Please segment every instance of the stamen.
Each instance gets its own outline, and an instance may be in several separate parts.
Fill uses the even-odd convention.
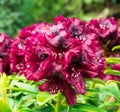
[[[104,24],[101,24],[99,25],[101,29],[105,30],[109,28],[108,23]]]
[[[61,60],[64,56],[64,52],[58,53],[52,51],[51,53],[53,58],[54,57],[56,59],[60,59]]]

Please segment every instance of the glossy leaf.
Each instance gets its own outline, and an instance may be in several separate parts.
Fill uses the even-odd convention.
[[[116,57],[108,57],[110,58],[106,58],[107,65],[108,64],[120,64],[120,58]]]
[[[118,45],[114,47],[113,46],[112,51],[119,50],[120,50],[120,45]]]
[[[39,91],[36,86],[33,86],[29,84],[22,82],[15,82],[15,84],[13,84],[19,88],[11,88],[14,89],[19,90],[19,89],[24,91],[25,89],[25,91],[30,92],[36,94],[39,92]]]
[[[37,101],[40,106],[43,105],[48,102],[48,101],[53,99],[61,93],[55,94],[53,95],[46,92],[40,92],[37,96]]]
[[[106,87],[117,100],[120,101],[120,91],[117,84],[112,82],[108,84],[107,83]]]
[[[106,74],[110,74],[118,76],[120,76],[120,71],[109,69],[107,69],[103,72]]]

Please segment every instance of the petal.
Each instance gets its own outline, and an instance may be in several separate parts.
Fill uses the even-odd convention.
[[[74,90],[70,85],[71,84],[66,83],[66,82],[61,80],[58,78],[54,78],[50,79],[41,85],[39,86],[39,90],[42,91],[47,91],[51,93],[51,94],[55,94],[59,91],[62,92],[62,93],[66,98],[68,104],[71,105],[75,104],[76,102],[76,94]]]
[[[65,74],[65,77],[68,83],[72,85],[74,88],[75,86],[75,90],[76,89],[78,93],[83,94],[85,93],[85,83],[83,77],[82,77],[80,72],[76,73],[73,72],[72,74],[67,74],[69,73]]]
[[[56,24],[66,22],[66,18],[64,16],[60,15],[61,16],[56,16],[54,20],[54,24]]]
[[[64,54],[64,68],[67,68],[69,65],[71,61],[72,57],[79,53],[81,49],[81,46],[77,46],[79,47],[76,47],[72,49],[71,49]]]
[[[84,32],[85,22],[83,22],[79,19],[75,18],[67,18],[67,21],[68,29],[72,35],[73,38],[79,38],[80,35]]]
[[[76,96],[75,90],[71,87],[70,86],[70,85],[65,82],[63,84],[63,91],[62,92],[63,94],[66,98],[68,105],[71,105],[75,104],[77,99]]]
[[[102,37],[104,38],[111,33],[112,33],[117,30],[118,25],[116,20],[115,22],[115,19],[112,17],[107,19],[101,18],[99,21],[99,30],[98,34]]]
[[[56,94],[59,90],[59,92],[62,91],[63,91],[63,83],[64,81],[59,78],[55,77],[51,78],[48,78],[47,81],[46,81],[42,84],[39,86],[39,90],[43,91],[47,91],[51,93],[52,94]]]
[[[48,74],[53,75],[51,74],[52,72],[50,71],[53,71],[52,64],[51,66],[52,61],[49,57],[47,58],[41,62],[35,63],[37,62],[29,62],[26,64],[26,68],[24,72],[26,78],[30,80],[39,81],[41,79],[45,79]]]
[[[38,87],[40,91],[48,91],[49,89],[49,82],[45,82],[42,84],[38,86],[40,87]]]
[[[98,73],[99,71],[98,70],[94,71],[92,71],[85,69],[81,69],[81,73],[83,77],[89,78],[93,78],[99,75]]]
[[[1,57],[0,59],[0,73],[4,72],[3,71],[3,63]]]

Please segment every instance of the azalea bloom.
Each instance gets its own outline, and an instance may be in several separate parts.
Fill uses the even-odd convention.
[[[81,21],[81,20],[74,18],[64,18],[63,16],[59,16],[55,18],[54,23],[53,25],[46,23],[41,23],[35,24],[31,26],[25,27],[15,39],[12,45],[10,56],[11,58],[11,69],[15,72],[19,72],[19,74],[24,74],[25,77],[30,80],[37,81],[44,80],[43,84],[39,85],[39,90],[42,91],[47,91],[53,94],[60,92],[65,96],[69,105],[72,105],[76,103],[76,94],[84,94],[85,92],[85,85],[84,78],[90,78],[99,77],[103,72],[105,68],[105,59],[103,55],[103,51],[99,43],[97,35],[93,33],[88,33],[85,31],[85,27],[86,23]]]
[[[116,20],[112,17],[111,18],[107,18],[107,19],[102,18],[98,20],[94,20],[94,19],[89,21],[86,25],[86,30],[89,34],[91,32],[97,35],[98,35],[99,42],[103,48],[104,50],[105,55],[108,56],[109,56],[111,51],[114,46],[119,45],[120,45],[120,31],[119,31],[120,29],[118,28],[118,24]]]
[[[117,21],[115,21],[115,20],[112,16],[111,18],[107,18],[107,19],[102,18],[98,20],[94,20],[94,19],[89,21],[87,24],[87,29],[89,32],[93,32],[99,35],[100,37],[105,38],[109,35],[117,30],[118,26]]]
[[[12,41],[12,40],[8,35],[1,33],[0,34],[0,71],[1,73],[5,72],[8,76],[11,72],[10,67],[10,60],[9,56],[10,48]]]

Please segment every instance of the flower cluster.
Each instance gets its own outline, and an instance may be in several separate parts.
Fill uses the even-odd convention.
[[[10,66],[10,57],[9,56],[10,52],[10,48],[12,41],[12,40],[8,35],[1,33],[0,34],[0,73],[3,73],[4,72],[9,75],[11,73]]]
[[[101,18],[100,20],[91,20],[89,21],[87,27],[88,25],[88,32],[93,32],[98,35],[99,42],[101,45],[104,51],[104,55],[107,57],[120,57],[120,55],[118,54],[114,54],[113,56],[113,52],[111,52],[113,47],[117,45],[120,45],[120,27],[119,29],[118,24],[112,16],[111,18],[105,19]],[[111,80],[115,80],[120,81],[120,77],[119,76],[111,75],[113,74],[105,75],[104,74],[99,77],[100,78],[106,81]],[[120,64],[111,64],[113,65],[109,65],[112,69],[116,70],[120,70]]]
[[[8,46],[11,41],[6,35],[0,35],[1,48],[0,50],[1,56],[0,58],[2,63],[0,68],[1,72],[8,70],[9,65],[7,60],[11,59],[10,60],[10,68],[11,68],[10,72],[16,72],[20,75],[23,74],[28,80],[32,80],[36,82],[41,80],[45,81],[39,86],[39,91],[45,91],[49,92],[53,94],[60,92],[65,96],[68,104],[72,105],[76,103],[76,94],[83,94],[86,92],[86,88],[84,78],[99,78],[106,79],[105,74],[104,76],[104,71],[106,67],[106,62],[105,57],[110,56],[110,52],[112,47],[116,45],[120,45],[120,29],[119,29],[116,21],[112,18],[96,20],[91,20],[88,22],[81,21],[80,19],[74,18],[66,18],[62,16],[57,16],[55,19],[53,24],[45,23],[38,23],[28,26],[21,30],[19,35],[13,40],[10,50]],[[9,49],[11,54],[8,56]],[[3,66],[4,68],[6,70],[3,70]],[[4,45],[3,43],[4,40]]]
[[[31,26],[28,26],[21,30],[20,35],[16,37],[12,45],[10,56],[11,58],[11,67],[12,71],[17,72],[20,74],[24,74],[24,75],[27,79],[35,81],[44,80],[43,84],[39,86],[39,90],[42,91],[48,91],[53,94],[60,92],[66,97],[67,101],[68,104],[71,105],[75,104],[76,100],[76,94],[84,94],[85,92],[85,85],[84,78],[90,78],[99,77],[103,72],[105,68],[105,59],[103,56],[103,52],[102,48],[99,43],[98,38],[98,37],[95,33],[91,32],[88,33],[86,29],[87,27],[87,23],[75,18],[64,18],[63,16],[59,16],[54,19],[54,24],[45,23],[41,23],[35,24]]]

